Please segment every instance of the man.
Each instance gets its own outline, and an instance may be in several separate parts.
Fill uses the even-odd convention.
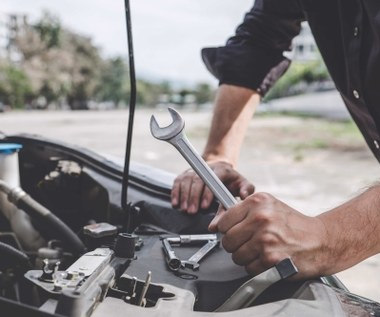
[[[299,33],[301,20],[307,19],[326,65],[347,107],[376,158],[380,160],[380,35],[380,0],[256,0],[253,8],[224,47],[203,49],[202,53],[206,66],[220,81],[209,137],[203,156],[220,178],[234,194],[241,197],[243,201],[227,211],[220,210],[210,225],[210,230],[223,233],[223,245],[237,264],[242,265],[253,274],[259,273],[287,257],[291,257],[300,271],[297,277],[312,277],[332,274],[345,269],[380,251],[380,185],[376,184],[357,197],[316,217],[309,217],[293,209],[269,194],[263,193],[254,193],[254,187],[244,177],[234,170],[247,126],[260,99],[286,70],[290,63],[282,54],[291,47],[291,39]],[[176,178],[172,192],[172,205],[194,215],[200,208],[208,208],[212,199],[212,194],[192,171],[187,171]]]

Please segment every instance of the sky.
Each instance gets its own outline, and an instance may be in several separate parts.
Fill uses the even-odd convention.
[[[171,81],[192,84],[202,81],[217,84],[216,80],[208,73],[201,60],[200,51],[202,47],[223,45],[228,37],[232,35],[237,25],[241,22],[246,11],[250,9],[255,0],[130,0],[132,19],[132,26],[137,77],[158,80],[166,79]],[[0,14],[13,13],[20,13],[29,15],[33,19],[40,17],[43,10],[47,10],[59,17],[63,25],[83,35],[92,36],[94,44],[101,48],[102,55],[109,57],[120,55],[127,57],[128,52],[127,48],[124,0],[32,0],[2,0]]]

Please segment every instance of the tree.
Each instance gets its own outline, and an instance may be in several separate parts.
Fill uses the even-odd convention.
[[[127,84],[127,68],[123,60],[119,57],[112,59],[107,61],[103,64],[103,68],[102,73],[100,80],[100,85],[98,89],[97,97],[102,101],[112,101],[117,108],[121,100],[125,99],[127,92],[126,86]]]
[[[209,84],[205,83],[198,83],[194,91],[195,96],[198,104],[201,104],[212,101],[214,97],[215,92],[214,91]]]
[[[28,78],[25,73],[21,70],[16,68],[11,65],[7,64],[2,64],[0,67],[0,76],[2,79],[0,82],[0,101],[10,106],[19,108],[23,106],[32,96],[32,90],[30,82]]]
[[[29,24],[25,23],[19,27],[19,30],[15,39],[12,43],[21,56],[20,67],[29,79],[32,84],[32,88],[36,96],[42,96],[46,102],[45,107],[52,103],[65,97],[72,108],[86,108],[88,100],[94,96],[100,80],[100,65],[102,60],[99,53],[99,49],[93,44],[91,39],[71,32],[62,27],[58,19],[49,13],[44,13],[41,19],[36,24]]]
[[[96,91],[99,86],[101,74],[100,71],[102,60],[98,48],[93,45],[91,39],[69,32],[65,32],[66,48],[68,55],[70,58],[71,62],[67,71],[70,84],[67,96],[69,105],[73,109],[86,109],[89,100],[96,95]]]

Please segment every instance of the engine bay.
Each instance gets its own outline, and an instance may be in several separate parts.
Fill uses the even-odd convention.
[[[361,298],[348,292],[337,278],[331,277],[294,282],[285,278],[295,273],[293,263],[286,262],[255,277],[249,276],[242,267],[235,265],[230,256],[219,243],[220,237],[206,230],[216,210],[216,205],[206,212],[191,217],[170,207],[170,177],[163,172],[146,166],[135,165],[132,169],[129,184],[130,200],[126,211],[120,205],[122,166],[90,151],[32,136],[13,136],[4,138],[3,143],[19,144],[19,184],[2,193],[0,224],[0,304],[2,311],[12,312],[12,316],[104,316],[110,313],[114,316],[160,316],[164,314],[171,316],[208,316],[222,312],[226,316],[276,316],[279,311],[293,315],[322,316],[346,316],[348,311],[359,313],[380,312],[379,304]]]

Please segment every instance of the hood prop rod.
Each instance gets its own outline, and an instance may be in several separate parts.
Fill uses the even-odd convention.
[[[128,48],[129,58],[129,66],[130,88],[129,115],[128,128],[126,144],[122,185],[121,206],[124,211],[129,214],[130,210],[128,202],[128,186],[130,167],[132,140],[134,121],[135,112],[136,104],[136,77],[135,73],[134,52],[133,48],[132,27],[131,20],[130,5],[129,0],[125,0],[124,3],[125,10],[126,28]]]

